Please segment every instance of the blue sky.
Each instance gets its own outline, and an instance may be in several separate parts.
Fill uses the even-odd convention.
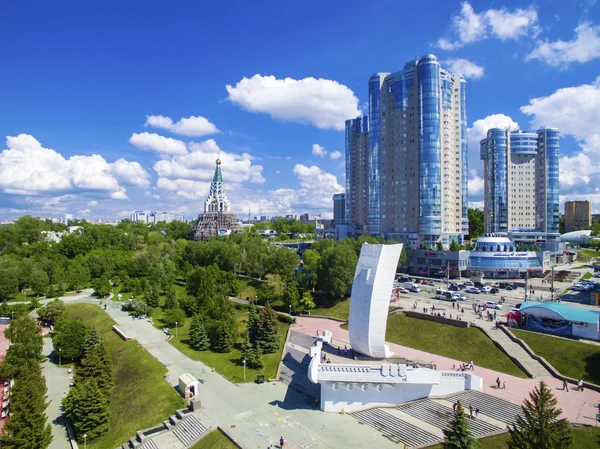
[[[464,74],[468,79],[467,110],[469,126],[470,200],[473,207],[482,205],[483,182],[478,143],[490,126],[518,126],[528,131],[544,125],[561,128],[561,200],[589,199],[600,213],[600,5],[592,0],[567,0],[484,2],[441,1],[408,3],[400,1],[320,1],[128,2],[106,1],[0,2],[1,31],[0,46],[0,218],[13,218],[26,213],[57,217],[66,213],[93,218],[120,218],[137,209],[175,211],[192,218],[200,212],[219,153],[223,162],[223,174],[232,208],[239,216],[313,212],[331,216],[331,195],[344,189],[344,120],[360,113],[367,98],[367,82],[372,72],[396,72],[417,55],[435,53],[445,67]]]

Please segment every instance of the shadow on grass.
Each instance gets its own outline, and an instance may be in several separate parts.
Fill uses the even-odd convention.
[[[585,363],[585,370],[593,383],[600,386],[600,352],[597,352],[589,356],[584,359]]]

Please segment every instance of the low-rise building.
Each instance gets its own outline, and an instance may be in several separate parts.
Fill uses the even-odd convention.
[[[600,313],[595,311],[582,308],[575,308],[563,303],[551,302],[524,302],[519,309],[521,326],[532,330],[557,335],[571,336],[594,340],[600,340]]]

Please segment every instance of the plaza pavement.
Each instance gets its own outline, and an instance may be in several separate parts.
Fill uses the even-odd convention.
[[[483,378],[484,387],[483,392],[517,404],[522,404],[524,398],[529,398],[529,392],[543,380],[547,383],[558,400],[558,405],[562,408],[564,416],[573,422],[596,425],[595,419],[597,407],[600,402],[600,393],[587,389],[583,392],[576,391],[570,387],[570,392],[562,391],[562,381],[551,377],[546,377],[535,379],[524,379],[477,366],[477,360],[474,360],[475,367],[474,374]],[[327,319],[319,318],[298,317],[294,329],[312,336],[316,335],[316,331],[328,330],[332,332],[335,345],[340,344],[346,345],[350,348],[348,331],[339,327],[342,323]],[[390,348],[397,356],[425,363],[433,362],[439,370],[452,370],[459,364],[470,360],[455,360],[442,356],[395,344],[389,343]],[[506,382],[506,390],[495,389],[495,382],[497,377]],[[451,342],[440,342],[440,344],[451,344]]]

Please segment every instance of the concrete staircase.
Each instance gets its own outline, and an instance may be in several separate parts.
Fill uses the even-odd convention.
[[[302,351],[286,346],[286,353],[282,361],[279,376],[279,380],[294,388],[310,397],[317,399],[320,398],[320,384],[313,384],[308,378],[308,366],[310,362],[310,356]]]
[[[506,353],[518,360],[526,370],[533,378],[544,377],[552,377],[552,375],[543,365],[533,358],[519,345],[511,340],[502,330],[488,329],[484,323],[483,325],[479,326],[491,339],[501,346],[505,353]]]
[[[139,445],[139,449],[160,449],[158,445],[153,441],[155,440],[149,439],[151,440],[146,440],[140,447]]]
[[[445,399],[453,403],[459,400],[464,408],[468,409],[469,405],[479,408],[480,413],[507,424],[514,424],[516,417],[523,412],[520,406],[496,397],[474,390],[468,390],[463,392],[452,395]]]
[[[410,447],[417,447],[430,445],[440,440],[440,438],[408,422],[398,418],[385,411],[385,409],[376,408],[357,412],[352,414],[358,420],[382,432],[385,437],[391,441],[402,444],[406,444]]]
[[[195,415],[184,416],[180,421],[176,423],[172,431],[177,437],[186,447],[190,446],[194,443],[206,432],[206,428]]]

